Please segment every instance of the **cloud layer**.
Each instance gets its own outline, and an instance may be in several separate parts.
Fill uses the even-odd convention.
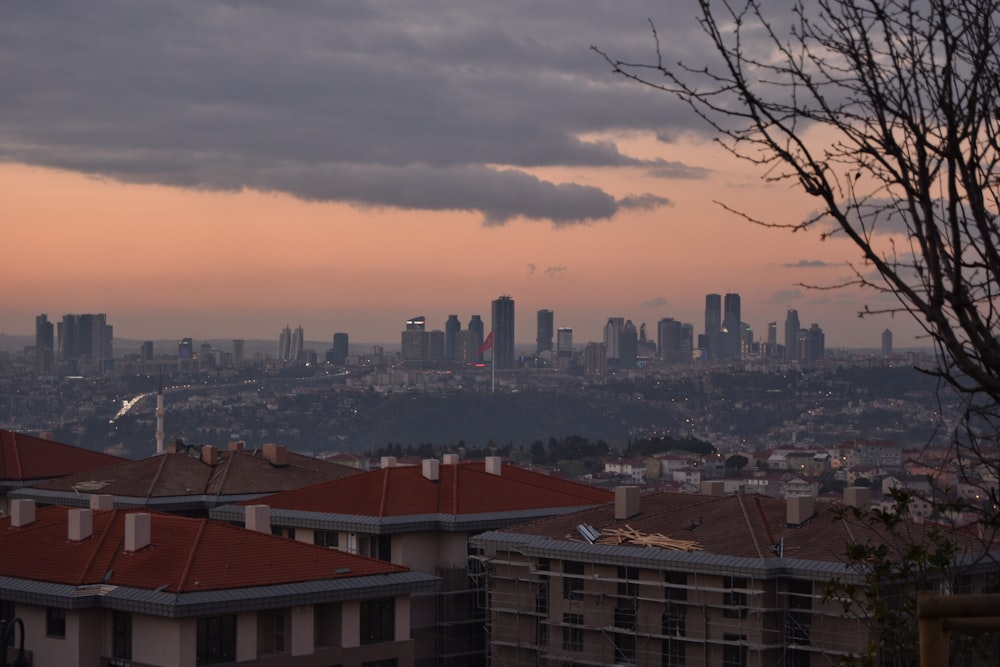
[[[653,47],[646,19],[663,13],[663,3],[516,2],[371,0],[258,2],[67,0],[43,3],[5,3],[0,10],[0,87],[4,92],[4,113],[0,115],[0,160],[74,170],[125,181],[219,190],[253,189],[284,192],[304,199],[438,211],[476,211],[491,225],[519,217],[569,224],[604,220],[627,208],[655,208],[670,202],[654,193],[638,193],[619,198],[597,186],[546,180],[530,172],[543,167],[635,167],[664,178],[703,178],[705,172],[668,160],[641,160],[624,154],[611,142],[582,139],[622,131],[647,131],[666,137],[697,121],[667,97],[615,78],[589,45],[597,44],[620,55],[648,58]],[[662,22],[671,48],[684,52],[693,20]]]

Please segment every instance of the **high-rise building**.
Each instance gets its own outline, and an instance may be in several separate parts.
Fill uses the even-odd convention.
[[[719,358],[721,354],[722,306],[721,296],[718,294],[706,294],[704,346],[709,359]]]
[[[793,309],[787,309],[786,318],[784,328],[784,359],[788,361],[794,361],[800,358],[798,343],[798,333],[800,329],[800,325],[797,311]]]
[[[402,333],[401,350],[401,355],[404,360],[421,361],[429,359],[429,348],[427,332],[425,332],[426,318],[421,315],[412,317],[405,322],[405,328]]]
[[[606,359],[616,359],[620,357],[621,334],[624,328],[625,320],[623,317],[609,317],[604,329],[604,343]]]
[[[618,363],[621,368],[634,368],[636,364],[638,353],[638,332],[631,320],[627,320],[621,332],[619,339],[619,350]]]
[[[234,367],[239,368],[243,366],[245,358],[245,341],[242,339],[234,339],[232,342],[232,362]]]
[[[456,359],[455,339],[457,334],[461,329],[461,324],[456,314],[452,314],[448,316],[445,326],[444,359],[451,360]]]
[[[194,350],[193,339],[189,337],[186,337],[181,339],[181,340],[178,344],[177,358],[180,360],[190,360],[194,358]]]
[[[557,331],[557,348],[556,346],[557,355],[561,357],[573,357],[573,329],[568,327],[559,327]]]
[[[113,329],[106,321],[106,314],[66,314],[57,326],[60,355],[66,361],[75,362],[81,360],[90,360],[101,370],[111,365],[113,358]]]
[[[551,352],[553,348],[554,322],[554,315],[552,310],[547,309],[537,310],[537,320],[536,353],[541,353],[547,351]]]
[[[36,360],[36,370],[40,373],[47,373],[51,371],[54,357],[55,343],[54,330],[55,328],[53,323],[49,321],[46,314],[36,316],[35,348]]]
[[[514,300],[509,296],[503,295],[492,302],[492,330],[493,339],[492,356],[494,367],[499,370],[514,368],[515,355],[514,350],[515,322],[515,313]]]
[[[887,328],[882,332],[881,339],[881,348],[883,356],[891,356],[893,352],[893,336],[892,331]]]
[[[740,295],[735,293],[727,293],[724,298],[724,306],[722,327],[723,331],[722,338],[722,357],[726,359],[738,359],[742,357],[741,303]]]
[[[821,360],[825,355],[825,336],[823,331],[817,323],[812,323],[808,331],[806,355],[805,353],[804,357],[809,360]]]
[[[288,361],[291,357],[292,333],[290,328],[287,324],[286,326],[279,335],[277,351],[277,359],[281,361]]]
[[[777,357],[777,322],[769,322],[767,326],[766,356],[771,357]]]
[[[343,332],[333,333],[332,348],[332,363],[339,365],[345,365],[349,352],[349,338],[348,333]]]
[[[299,362],[303,361],[305,352],[304,343],[304,331],[301,325],[299,325],[292,334],[289,354],[288,358],[290,361]]]
[[[441,330],[432,330],[427,333],[428,349],[427,360],[438,361],[444,359],[445,351],[445,332]]]
[[[483,362],[483,353],[479,351],[485,339],[485,327],[480,315],[472,315],[468,325],[469,337],[468,343],[471,350],[471,357],[468,361]]]
[[[584,348],[583,355],[584,374],[591,376],[603,376],[607,374],[607,362],[606,349],[604,344],[591,342]]]
[[[148,362],[153,360],[154,356],[154,342],[151,340],[147,340],[142,343],[140,350],[140,360],[143,362]]]

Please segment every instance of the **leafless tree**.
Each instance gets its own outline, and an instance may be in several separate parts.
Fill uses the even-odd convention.
[[[934,373],[961,395],[966,411],[956,433],[955,459],[967,481],[980,480],[985,500],[978,509],[982,523],[994,530],[998,525],[997,479],[1000,475],[1000,357],[998,297],[1000,293],[1000,170],[1000,28],[1000,0],[815,0],[796,2],[790,15],[766,16],[762,0],[699,0],[701,27],[714,49],[710,63],[665,63],[655,25],[651,23],[654,52],[648,62],[624,62],[596,47],[616,73],[679,98],[707,123],[719,142],[735,156],[760,168],[765,181],[791,183],[817,200],[817,215],[789,224],[735,211],[754,223],[797,230],[811,228],[848,237],[861,252],[853,267],[854,283],[895,298],[888,307],[865,306],[860,315],[906,312],[920,324],[938,351]]]

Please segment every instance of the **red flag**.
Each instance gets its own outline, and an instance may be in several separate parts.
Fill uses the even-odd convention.
[[[493,346],[493,333],[492,330],[483,343],[478,349],[477,354],[481,354],[487,350],[491,349]]]

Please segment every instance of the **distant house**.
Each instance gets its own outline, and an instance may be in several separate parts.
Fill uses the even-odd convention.
[[[606,474],[629,478],[633,482],[639,484],[645,482],[647,470],[645,460],[641,459],[606,458],[602,459],[603,471]]]
[[[427,458],[419,467],[398,467],[393,457],[384,457],[383,469],[254,500],[270,507],[271,526],[289,538],[376,557],[442,578],[440,592],[413,597],[413,628],[417,665],[475,666],[485,664],[485,572],[474,549],[470,550],[469,538],[484,531],[605,504],[614,496],[609,491],[504,463],[500,457],[488,457],[482,461],[459,462],[457,455],[448,454],[443,461]],[[214,509],[210,516],[221,520],[243,522],[247,503]]]
[[[9,492],[44,481],[68,476],[124,463],[127,459],[57,442],[52,440],[0,429],[0,511],[6,512]]]
[[[11,516],[0,520],[0,611],[7,620],[16,615],[24,624],[24,644],[36,666],[95,667],[114,665],[152,665],[171,667],[237,662],[248,667],[381,664],[410,665],[414,655],[410,632],[410,595],[437,587],[436,578],[381,561],[316,547],[213,521],[138,511],[51,507],[36,510],[33,500],[13,500]],[[95,507],[110,507],[109,496],[93,496]]]
[[[32,499],[39,503],[87,507],[92,494],[111,495],[117,508],[144,508],[195,516],[207,516],[210,508],[328,481],[361,474],[359,470],[288,451],[284,446],[269,444],[258,450],[246,449],[242,443],[231,443],[229,450],[220,450],[212,446],[190,447],[171,445],[167,453],[118,464],[64,477],[17,490],[11,497]]]

